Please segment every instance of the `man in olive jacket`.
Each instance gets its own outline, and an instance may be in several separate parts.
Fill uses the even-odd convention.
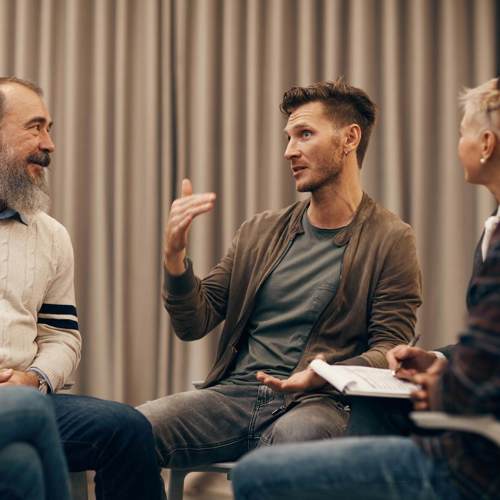
[[[194,194],[188,179],[183,180],[181,197],[173,202],[166,229],[164,300],[176,333],[182,340],[198,340],[225,321],[213,367],[201,389],[162,398],[139,407],[153,425],[162,466],[187,467],[211,462],[236,460],[247,451],[260,445],[335,437],[344,433],[349,414],[343,397],[316,379],[307,364],[321,353],[328,362],[386,367],[385,353],[395,345],[409,341],[414,334],[416,310],[420,304],[420,277],[412,228],[374,202],[361,188],[360,169],[375,118],[375,106],[364,92],[340,80],[293,88],[285,93],[280,107],[288,118],[285,130],[289,141],[284,156],[289,161],[298,192],[311,192],[311,198],[278,211],[259,213],[240,227],[227,254],[202,281],[195,276],[186,253],[187,235],[193,218],[214,208],[215,193]],[[282,388],[295,390],[281,393]]]

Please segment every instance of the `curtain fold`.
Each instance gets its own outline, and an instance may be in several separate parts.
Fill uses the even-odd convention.
[[[183,343],[175,338],[161,303],[163,233],[170,205],[184,176],[191,178],[195,191],[215,191],[218,197],[214,211],[194,221],[189,240],[189,254],[201,276],[224,255],[239,224],[259,211],[282,207],[298,199],[287,163],[283,160],[285,120],[277,107],[286,88],[344,75],[349,82],[365,89],[378,105],[379,116],[361,174],[367,193],[414,226],[423,274],[424,304],[419,314],[418,330],[423,334],[425,346],[433,347],[454,341],[465,320],[465,289],[471,269],[472,253],[485,217],[496,205],[486,190],[466,185],[456,152],[460,116],[456,95],[463,86],[473,86],[495,76],[498,47],[496,43],[498,14],[493,0],[141,0],[0,0],[0,74],[32,78],[42,86],[55,123],[53,135],[57,148],[50,177],[53,215],[68,227],[75,247],[77,296],[84,347],[76,391],[134,403],[189,388],[191,380],[204,378],[216,353],[217,332],[197,342]]]

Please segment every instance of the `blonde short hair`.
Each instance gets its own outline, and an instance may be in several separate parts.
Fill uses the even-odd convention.
[[[496,131],[500,131],[500,78],[496,77],[474,88],[467,88],[463,90],[459,97],[459,101],[465,113],[474,118],[478,124],[488,127],[493,127]]]

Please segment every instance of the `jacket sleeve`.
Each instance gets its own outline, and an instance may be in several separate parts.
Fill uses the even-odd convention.
[[[54,275],[50,281],[41,307],[37,316],[37,334],[36,341],[38,349],[32,364],[29,368],[43,374],[47,381],[51,391],[56,391],[62,388],[71,381],[71,376],[79,364],[81,353],[81,340],[75,303],[74,278],[74,261],[73,250],[70,238],[66,230],[62,226],[59,231],[55,233],[54,247],[55,265]]]
[[[212,330],[225,319],[233,262],[234,250],[238,237],[238,232],[230,248],[225,256],[208,274],[202,281],[194,274],[191,261],[186,259],[187,269],[181,276],[172,276],[165,271],[164,277],[163,294],[164,304],[170,316],[171,322],[176,334],[180,339],[188,341],[200,339]]]
[[[387,351],[399,344],[408,342],[414,336],[417,310],[421,303],[421,275],[417,259],[414,231],[407,225],[402,235],[395,240],[385,255],[380,274],[376,283],[369,310],[368,329],[367,335],[368,341],[368,350],[358,356],[343,361],[339,364],[360,365],[384,368],[387,367],[386,355]]]
[[[437,398],[439,408],[451,413],[468,414],[493,414],[500,419],[500,225],[492,238],[488,255],[478,275],[473,279],[469,296],[469,313],[467,330],[460,338],[459,342],[452,351],[451,358],[439,383]]]

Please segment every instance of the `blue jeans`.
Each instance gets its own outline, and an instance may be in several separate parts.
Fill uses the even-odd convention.
[[[69,482],[66,464],[56,424],[54,412],[49,400],[39,392],[26,387],[1,387],[0,392],[0,497],[4,500],[70,500]]]
[[[160,464],[166,467],[188,467],[215,462],[234,461],[253,448],[288,442],[298,442],[335,437],[344,434],[349,414],[340,403],[328,396],[311,396],[285,411],[283,394],[275,393],[265,385],[244,385],[220,384],[209,388],[183,392],[148,402],[137,408],[152,422]]]
[[[97,500],[150,500],[163,498],[163,484],[160,478],[160,470],[156,460],[154,441],[151,426],[145,417],[128,405],[85,396],[53,394],[48,396],[54,405],[59,431],[70,471],[95,470],[96,496]]]
[[[345,438],[267,448],[250,453],[239,462],[232,474],[235,500],[303,500],[336,499],[394,500],[407,498],[414,500],[458,500],[461,496],[452,480],[446,464],[429,458],[410,438],[398,437],[368,437],[364,438]]]

